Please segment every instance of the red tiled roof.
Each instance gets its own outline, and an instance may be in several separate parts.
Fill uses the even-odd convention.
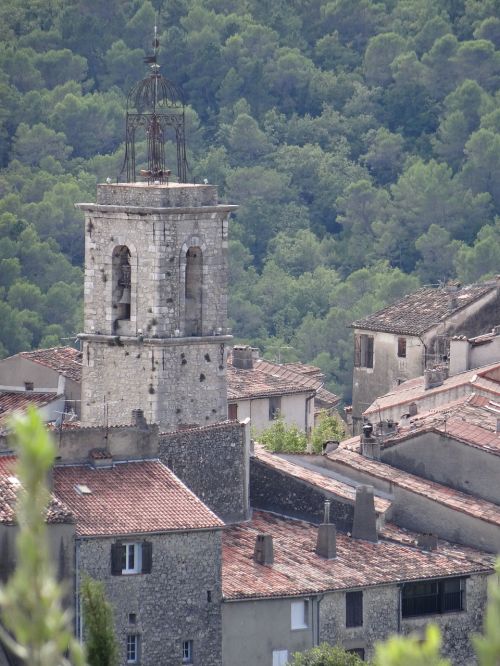
[[[53,347],[55,348],[42,349],[26,352],[21,352],[20,356],[28,360],[38,363],[54,370],[66,377],[77,382],[81,382],[81,352],[71,347]]]
[[[341,444],[337,450],[328,454],[328,458],[346,468],[357,470],[405,489],[410,492],[417,494],[478,519],[500,526],[500,507],[491,502],[486,501],[440,484],[414,475],[379,461],[369,459]]]
[[[0,475],[0,523],[6,525],[14,525],[16,522],[15,514],[17,495],[21,487],[11,468],[15,460],[14,456],[0,457],[2,473]],[[70,523],[74,523],[74,517],[72,513],[59,498],[51,495],[46,511],[46,522],[49,524]]]
[[[356,539],[337,532],[337,558],[332,560],[322,558],[315,554],[317,527],[303,521],[284,518],[265,512],[255,511],[251,522],[230,527],[223,533],[223,595],[226,600],[231,600],[302,595],[418,580],[476,573],[490,573],[493,569],[493,557],[478,551],[440,541],[437,551],[427,552],[409,545],[417,536],[393,526],[387,526],[384,532],[389,538],[383,538],[376,543]],[[253,558],[256,534],[264,533],[273,535],[274,563],[270,566],[256,563]]]
[[[54,491],[76,515],[77,535],[94,537],[184,530],[217,528],[223,525],[222,521],[195,496],[170,470],[157,460],[117,463],[113,467],[96,469],[87,465],[57,466],[54,471]],[[91,494],[79,494],[74,488],[78,485],[88,486]]]
[[[471,304],[496,288],[496,283],[493,281],[470,285],[450,291],[450,287],[433,288],[425,287],[366,317],[352,323],[351,327],[358,329],[380,331],[410,335],[420,335],[440,322],[445,320],[463,308]]]
[[[461,396],[480,389],[490,393],[500,394],[500,380],[493,379],[495,371],[500,370],[500,361],[477,369],[472,369],[446,378],[441,385],[428,389],[424,389],[424,380],[422,376],[414,378],[404,382],[389,392],[377,398],[363,414],[368,415],[382,411],[399,405],[405,406],[412,402],[424,401],[438,394],[450,393],[453,397],[457,397],[457,390],[462,390]],[[449,402],[444,397],[443,402]]]
[[[0,391],[0,423],[2,426],[8,416],[17,411],[24,411],[30,405],[40,408],[59,398],[55,392],[49,392],[39,393],[32,391]]]
[[[327,492],[351,503],[354,504],[356,492],[355,486],[350,485],[341,481],[325,476],[320,473],[300,466],[266,450],[260,444],[255,444],[254,450],[256,459],[260,462],[270,467],[291,477]],[[375,496],[375,508],[378,513],[385,513],[391,504],[391,501]]]
[[[312,393],[312,389],[297,384],[296,382],[279,377],[275,377],[255,368],[246,370],[234,368],[232,365],[228,364],[227,368],[228,400],[250,399],[254,398],[285,395],[289,394]]]
[[[299,363],[281,364],[261,359],[254,360],[254,368],[245,370],[234,368],[231,355],[228,359],[228,399],[233,400],[267,396],[309,392],[316,391],[316,398],[327,407],[335,407],[340,398],[323,387],[323,376],[320,369],[314,366]]]

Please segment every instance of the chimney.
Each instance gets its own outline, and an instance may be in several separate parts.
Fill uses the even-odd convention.
[[[105,449],[101,448],[93,448],[89,453],[89,461],[92,466],[96,469],[101,468],[108,468],[113,467],[113,459],[111,453]]]
[[[25,391],[34,391],[34,382],[30,381],[25,381],[24,384],[25,387]]]
[[[324,505],[324,521],[318,528],[316,549],[315,551],[317,555],[326,559],[332,559],[336,558],[336,529],[335,524],[330,523],[330,500],[325,500]]]
[[[363,456],[371,459],[380,460],[380,442],[377,438],[373,436],[373,425],[369,422],[365,422],[362,427],[361,442],[361,452]]]
[[[269,534],[258,534],[256,538],[254,553],[254,560],[258,563],[264,565],[270,565],[274,563],[273,544],[273,537]]]
[[[259,348],[255,347],[252,347],[252,360],[255,361],[259,360],[260,358],[260,352]]]
[[[470,344],[466,336],[454,336],[450,341],[450,347],[449,374],[452,376],[469,369]]]
[[[148,425],[146,420],[142,409],[133,409],[132,412],[132,425],[141,430],[148,430]]]
[[[233,346],[232,355],[232,364],[234,368],[247,370],[253,368],[253,352],[252,347],[247,345],[243,346]]]
[[[361,539],[376,543],[378,541],[377,532],[373,487],[366,485],[361,485],[356,488],[356,495],[354,511],[354,516],[352,532],[352,538]]]
[[[429,533],[423,533],[418,536],[417,543],[418,547],[426,551],[432,551],[437,550],[438,544],[438,540],[436,535]]]
[[[413,402],[408,405],[408,412],[410,417],[417,415],[418,409],[417,403],[415,402]]]

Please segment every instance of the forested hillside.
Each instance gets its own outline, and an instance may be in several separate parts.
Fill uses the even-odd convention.
[[[352,356],[350,322],[421,285],[456,278],[466,283],[500,271],[500,0],[106,0],[4,0],[0,7],[0,356],[32,347],[61,344],[81,329],[83,223],[74,201],[94,201],[96,182],[117,177],[123,158],[125,96],[132,84],[147,73],[142,60],[149,48],[158,9],[162,73],[180,85],[186,94],[190,177],[219,185],[221,198],[241,205],[231,228],[230,320],[236,337],[260,346],[270,358],[305,360],[320,365],[328,376],[330,388],[349,399]]]

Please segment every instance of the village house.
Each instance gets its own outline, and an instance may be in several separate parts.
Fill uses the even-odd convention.
[[[339,402],[339,398],[324,388],[323,375],[318,367],[298,363],[280,364],[258,358],[258,351],[248,346],[235,346],[228,358],[228,417],[240,419],[250,418],[253,430],[257,434],[268,428],[271,422],[280,416],[289,425],[294,425],[308,435],[315,424],[315,418],[321,410],[332,413]]]
[[[469,336],[478,335],[488,330],[500,320],[499,280],[464,286],[452,285],[436,288],[424,287],[385,308],[351,324],[354,331],[354,358],[352,408],[353,430],[355,435],[360,432],[363,413],[377,397],[386,393],[402,382],[422,375],[424,370],[448,361],[450,338],[457,334]]]

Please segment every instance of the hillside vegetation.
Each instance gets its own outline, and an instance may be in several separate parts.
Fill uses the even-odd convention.
[[[0,356],[32,347],[59,344],[81,330],[83,222],[73,202],[94,200],[96,183],[118,175],[123,158],[125,96],[132,84],[147,73],[142,59],[149,50],[158,9],[162,72],[181,86],[186,94],[190,177],[219,185],[221,198],[241,205],[231,227],[230,320],[236,337],[260,346],[272,359],[313,361],[325,370],[330,388],[349,399],[352,360],[351,321],[422,285],[455,278],[466,283],[498,272],[500,267],[500,4],[499,0],[154,0],[4,0],[0,7]]]

